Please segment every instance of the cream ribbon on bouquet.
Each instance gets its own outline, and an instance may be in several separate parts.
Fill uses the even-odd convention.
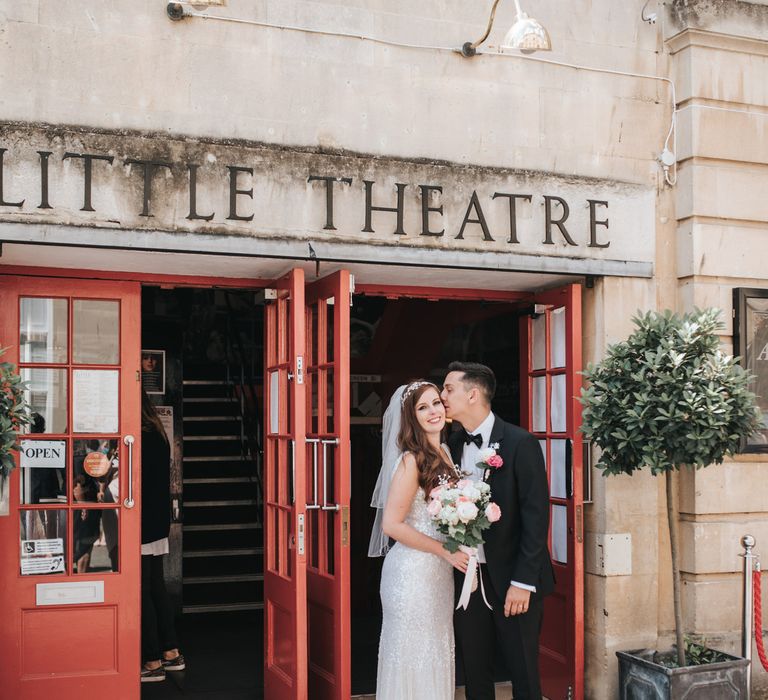
[[[477,557],[478,548],[460,545],[459,549],[468,555],[469,559],[460,597],[456,609],[467,609],[471,594],[477,589],[477,577],[480,581],[480,587],[483,600],[488,609],[492,610],[492,606],[488,603],[485,592],[482,574],[479,568]]]

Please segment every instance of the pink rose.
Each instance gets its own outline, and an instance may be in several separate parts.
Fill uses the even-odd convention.
[[[456,485],[456,488],[460,490],[464,488],[470,484],[472,482],[468,479],[460,479]]]
[[[487,461],[488,466],[499,469],[503,464],[503,459],[497,454],[488,458]]]
[[[430,516],[434,518],[439,515],[442,509],[442,505],[438,499],[433,499],[428,505],[427,510]]]
[[[443,487],[441,486],[437,486],[432,489],[429,495],[430,499],[439,499],[441,496],[443,491]]]
[[[495,503],[492,502],[487,505],[485,510],[485,514],[489,522],[493,523],[498,521],[501,517],[501,511],[499,506]]]

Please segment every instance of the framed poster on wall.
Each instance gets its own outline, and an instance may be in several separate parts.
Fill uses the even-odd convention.
[[[739,355],[743,367],[754,376],[749,389],[756,394],[757,402],[763,417],[761,427],[741,444],[741,452],[768,452],[768,289],[735,288],[734,293],[734,307],[736,311],[734,322],[734,354]]]
[[[142,349],[141,354],[141,371],[142,387],[147,394],[165,394],[165,350],[160,350]]]

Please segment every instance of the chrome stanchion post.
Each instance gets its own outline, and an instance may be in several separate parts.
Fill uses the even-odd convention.
[[[740,540],[745,552],[741,555],[744,559],[743,617],[742,638],[742,656],[750,662],[747,668],[747,700],[751,697],[751,671],[753,624],[753,572],[757,557],[752,551],[756,542],[754,536],[746,535]]]

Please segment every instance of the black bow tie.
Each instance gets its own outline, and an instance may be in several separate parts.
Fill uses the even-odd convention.
[[[464,443],[468,445],[468,444],[473,443],[480,449],[482,446],[483,439],[481,434],[471,434],[465,430],[463,435]]]

